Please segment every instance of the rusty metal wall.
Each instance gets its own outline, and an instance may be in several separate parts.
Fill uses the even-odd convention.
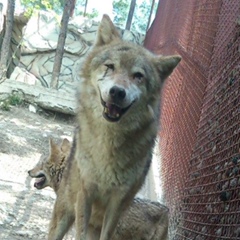
[[[160,136],[161,168],[161,177],[165,203],[170,209],[170,239],[194,239],[198,240],[223,239],[240,239],[240,0],[160,0],[156,18],[146,37],[145,46],[157,54],[178,54],[182,55],[182,61],[173,74],[167,81],[163,92]]]

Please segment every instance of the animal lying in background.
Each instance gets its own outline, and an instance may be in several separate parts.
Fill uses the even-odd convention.
[[[168,240],[168,209],[160,203],[151,201],[146,199],[135,198],[129,208],[123,214],[117,226],[113,240]],[[64,170],[71,161],[69,158],[71,150],[71,143],[65,138],[60,145],[55,144],[53,140],[50,139],[50,151],[49,155],[39,161],[34,168],[29,171],[28,172],[31,177],[36,179],[34,186],[38,189],[42,189],[48,186],[52,188],[58,196],[58,190],[60,185],[65,183],[61,181]],[[66,186],[60,186],[63,188]]]

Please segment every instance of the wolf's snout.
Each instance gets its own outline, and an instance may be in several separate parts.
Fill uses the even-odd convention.
[[[116,86],[111,87],[108,92],[107,101],[105,102],[101,97],[101,102],[104,108],[103,113],[104,118],[111,122],[115,122],[119,121],[121,117],[125,114],[135,101],[129,101],[132,99],[128,99],[128,96],[126,91],[124,88],[114,85]]]
[[[115,86],[114,86],[110,89],[109,93],[113,101],[116,102],[122,101],[125,97],[126,96],[126,92],[125,89]]]

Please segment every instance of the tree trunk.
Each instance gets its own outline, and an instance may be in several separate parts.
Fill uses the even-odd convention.
[[[86,15],[87,10],[88,0],[86,0],[85,3],[83,16],[85,17]]]
[[[76,0],[73,0],[73,4],[71,6],[70,13],[70,17],[73,17],[75,7],[76,3]]]
[[[57,89],[58,87],[59,78],[62,61],[64,50],[65,41],[67,33],[67,29],[69,18],[71,13],[71,9],[74,9],[73,3],[74,5],[75,1],[76,0],[66,0],[65,2],[64,9],[61,21],[61,26],[59,35],[58,39],[58,43],[57,45],[55,58],[53,67],[53,71],[51,83],[51,87]]]
[[[131,0],[130,10],[129,11],[127,20],[126,27],[124,27],[128,30],[130,30],[133,16],[136,4],[136,0]]]
[[[146,33],[149,28],[150,22],[151,22],[152,14],[154,8],[155,2],[155,0],[152,0],[152,3],[150,12],[147,25],[146,29]]]
[[[0,63],[0,83],[4,81],[6,77],[7,67],[8,69],[8,64],[10,56],[9,57],[10,48],[12,33],[14,17],[15,1],[16,0],[8,0],[8,4],[6,16],[5,32],[1,48]]]

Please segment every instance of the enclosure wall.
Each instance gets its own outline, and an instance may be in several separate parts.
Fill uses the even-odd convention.
[[[235,0],[161,0],[155,20],[147,34],[145,46],[157,54],[178,54],[182,56],[182,61],[166,83],[163,93],[162,105],[161,126],[159,134],[160,140],[161,164],[161,175],[164,202],[170,209],[170,239],[201,239],[205,240],[216,239],[240,239],[240,0]]]

